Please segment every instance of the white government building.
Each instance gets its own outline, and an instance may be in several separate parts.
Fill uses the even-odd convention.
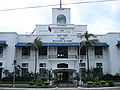
[[[53,73],[53,77],[56,77],[56,75],[61,74],[62,78],[60,79],[65,80],[71,80],[75,72],[77,72],[81,69],[83,72],[87,67],[86,54],[84,49],[81,49],[79,53],[80,42],[83,40],[80,37],[80,35],[87,31],[87,25],[77,25],[71,24],[71,19],[70,8],[53,8],[52,11],[52,24],[46,25],[36,25],[36,26],[34,34],[24,34],[22,35],[15,32],[0,32],[0,78],[4,77],[3,71],[7,69],[12,72],[13,70],[13,62],[16,61],[16,64],[21,66],[19,67],[23,68],[20,73],[26,72],[24,71],[34,72],[35,66],[34,67],[35,60],[34,49],[31,47],[26,47],[28,43],[29,43],[33,42],[36,37],[40,36],[42,43],[43,41],[42,47],[43,48],[39,51],[37,65],[37,72],[38,72],[42,71],[40,70],[45,68],[49,70]],[[108,33],[104,35],[97,35],[97,38],[94,39],[98,39],[100,43],[95,45],[95,46],[89,48],[89,50],[90,68],[101,66],[103,70],[104,75],[105,73],[113,74],[120,73],[120,33],[114,33],[116,32],[112,33]],[[48,29],[49,26],[51,29],[51,33]]]

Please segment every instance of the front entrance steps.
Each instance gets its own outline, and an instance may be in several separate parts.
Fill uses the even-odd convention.
[[[56,81],[53,85],[54,87],[63,88],[75,88],[76,87],[77,88],[76,84],[75,84],[71,81],[65,81],[67,82],[63,81],[58,81],[58,84]]]

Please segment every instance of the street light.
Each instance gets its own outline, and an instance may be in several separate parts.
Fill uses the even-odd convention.
[[[15,87],[15,72],[16,60],[14,60],[13,65],[13,82],[12,87]]]

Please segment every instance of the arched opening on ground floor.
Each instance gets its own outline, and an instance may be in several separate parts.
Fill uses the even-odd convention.
[[[73,79],[73,74],[74,74],[76,70],[74,69],[55,69],[51,71],[54,73],[54,77],[55,81],[64,82],[72,81]]]

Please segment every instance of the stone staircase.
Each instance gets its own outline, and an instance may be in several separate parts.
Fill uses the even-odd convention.
[[[57,85],[57,83],[56,81],[53,85],[54,87],[63,88],[73,88],[77,87],[72,81],[68,81],[64,82],[63,81],[59,81]]]

